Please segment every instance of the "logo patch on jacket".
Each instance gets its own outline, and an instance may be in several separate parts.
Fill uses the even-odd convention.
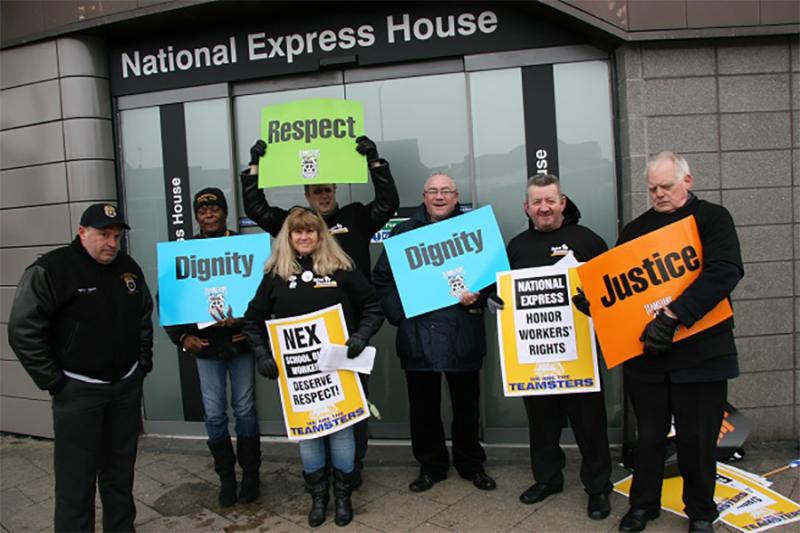
[[[563,245],[551,247],[551,256],[565,256],[571,251],[567,244],[561,244]]]
[[[335,235],[340,234],[349,233],[349,229],[341,224],[342,223],[337,223],[337,224],[329,228],[329,232],[331,235]]]
[[[314,288],[328,288],[337,287],[339,284],[328,276],[322,277],[314,277]]]
[[[138,293],[138,287],[137,283],[138,277],[137,275],[132,273],[126,272],[120,276],[129,294],[134,294]]]

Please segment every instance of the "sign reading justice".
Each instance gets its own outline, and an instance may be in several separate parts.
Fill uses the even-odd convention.
[[[586,297],[590,303],[592,316],[608,369],[643,353],[643,343],[639,339],[647,323],[654,318],[658,311],[678,297],[701,274],[703,263],[703,251],[695,219],[691,216],[618,246],[582,265],[578,269]],[[677,330],[673,340],[678,341],[722,322],[733,314],[729,301],[724,299],[688,329],[681,325]]]
[[[282,186],[338,183],[366,183],[368,174],[365,158],[355,150],[355,139],[363,133],[363,103],[356,101],[329,99],[306,99],[262,108],[261,127],[261,137],[267,144],[267,150],[259,166],[259,188],[265,188]]]

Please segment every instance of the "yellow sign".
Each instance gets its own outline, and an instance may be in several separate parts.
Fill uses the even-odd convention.
[[[639,339],[645,327],[661,308],[672,302],[699,276],[703,266],[703,250],[695,220],[693,215],[625,243],[581,265],[578,270],[597,330],[598,339],[608,368],[612,368],[625,361],[642,354],[644,345]],[[728,299],[724,299],[689,328],[680,325],[673,340],[678,341],[717,324],[733,315]]]
[[[498,294],[506,304],[497,317],[500,358],[505,397],[595,392],[600,390],[597,359],[592,321],[572,306],[571,299],[581,284],[575,268],[548,266],[497,273]]]
[[[360,381],[354,372],[342,370],[328,372],[320,371],[317,366],[318,357],[323,346],[329,344],[344,345],[348,337],[346,325],[341,304],[300,316],[266,321],[272,349],[279,371],[278,383],[288,438],[299,440],[316,438],[336,432],[369,417],[366,399]]]
[[[717,478],[714,498],[722,522],[741,531],[754,532],[762,531],[778,526],[800,521],[800,505],[767,487],[764,483],[769,483],[766,479],[722,463],[717,463]],[[682,500],[683,481],[681,476],[663,479],[661,504],[663,509],[683,517],[687,515],[683,512],[684,504]],[[626,496],[629,496],[632,475],[614,484],[614,490]]]

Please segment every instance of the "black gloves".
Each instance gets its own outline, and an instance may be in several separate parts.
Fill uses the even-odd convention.
[[[578,287],[577,292],[572,298],[572,304],[582,313],[587,316],[591,317],[590,303],[586,298],[584,292],[583,294],[582,288]]]
[[[270,379],[277,379],[279,374],[277,365],[269,348],[265,346],[257,350],[256,354],[257,370],[263,376]]]
[[[266,143],[262,140],[258,140],[250,149],[251,161],[250,159],[249,165],[259,165],[260,158],[264,156],[266,152],[267,147]]]
[[[500,311],[504,310],[504,301],[496,294],[490,294],[487,298],[487,308],[491,314],[495,314]]]
[[[356,150],[361,154],[365,155],[368,163],[379,160],[379,157],[376,144],[366,136],[363,135],[356,138]]]
[[[358,335],[353,335],[349,337],[346,343],[348,349],[347,352],[347,359],[353,359],[359,356],[362,351],[366,348],[367,342]]]
[[[680,323],[678,319],[670,318],[663,310],[657,313],[655,318],[648,323],[639,339],[644,342],[644,353],[651,355],[659,355],[664,353],[669,350],[673,343],[673,336]]]

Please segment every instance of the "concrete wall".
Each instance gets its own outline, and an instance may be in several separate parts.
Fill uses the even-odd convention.
[[[24,269],[42,253],[69,242],[75,234],[80,215],[88,204],[98,201],[116,200],[113,133],[105,51],[100,44],[88,39],[65,38],[7,50],[0,52],[0,430],[36,435],[52,435],[49,395],[36,388],[8,346],[7,323],[16,285]]]
[[[698,196],[728,207],[736,223],[745,262],[746,275],[733,294],[737,342],[742,375],[730,384],[729,402],[754,419],[756,440],[795,439],[800,435],[800,122],[800,56],[797,36],[623,45],[616,54],[618,91],[623,200],[621,210],[625,223],[649,207],[643,174],[646,158],[663,150],[675,150],[685,155],[692,169]]]

